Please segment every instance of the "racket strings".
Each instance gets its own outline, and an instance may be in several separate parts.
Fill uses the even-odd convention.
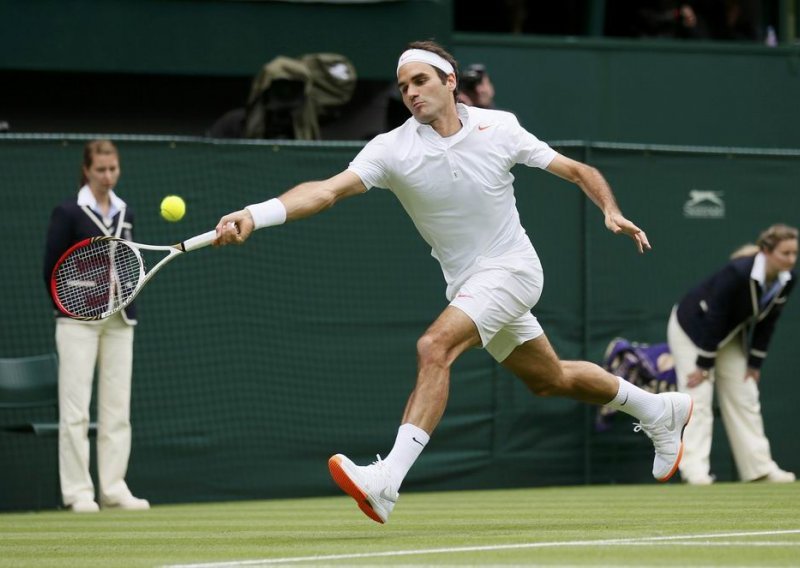
[[[96,318],[117,311],[126,304],[126,300],[134,293],[144,271],[143,261],[134,250],[123,242],[115,240],[96,240],[76,249],[66,257],[56,270],[55,279],[57,297],[63,309],[71,315],[87,318]]]

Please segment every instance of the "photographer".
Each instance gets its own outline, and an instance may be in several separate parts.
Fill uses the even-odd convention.
[[[485,67],[483,64],[471,64],[462,72],[459,81],[459,86],[458,101],[467,105],[480,108],[491,109],[495,108],[494,101],[495,91]]]

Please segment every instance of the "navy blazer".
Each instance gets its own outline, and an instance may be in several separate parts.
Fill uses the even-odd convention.
[[[748,354],[748,367],[759,369],[767,354],[768,346],[778,318],[795,284],[796,274],[792,271],[792,277],[771,299],[763,308],[759,303],[765,292],[759,282],[751,277],[755,256],[733,259],[717,272],[688,292],[677,306],[677,317],[679,324],[700,351],[696,365],[702,369],[711,369],[714,365],[718,346],[744,329]]]
[[[47,233],[43,269],[43,275],[49,296],[51,275],[56,263],[64,252],[70,247],[81,240],[96,236],[115,235],[121,220],[122,224],[120,236],[127,240],[132,240],[133,232],[134,215],[132,209],[128,208],[124,209],[124,216],[120,220],[121,212],[114,216],[111,226],[106,227],[101,216],[87,206],[78,205],[76,197],[71,197],[54,208],[52,212]],[[123,315],[128,323],[135,324],[137,313],[134,301],[125,308]],[[53,303],[57,316],[64,316]]]

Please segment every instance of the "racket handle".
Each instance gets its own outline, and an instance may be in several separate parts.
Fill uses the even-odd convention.
[[[183,251],[187,252],[201,248],[210,245],[217,237],[215,229],[188,239],[181,243],[180,247]]]

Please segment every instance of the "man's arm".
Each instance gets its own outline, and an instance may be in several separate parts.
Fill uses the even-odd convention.
[[[359,176],[348,169],[326,180],[301,183],[275,199],[264,203],[271,204],[273,211],[277,208],[282,218],[271,224],[278,224],[311,216],[331,207],[339,200],[365,192],[366,188]],[[223,216],[216,227],[218,236],[214,245],[242,244],[256,228],[256,223],[250,210],[252,206]],[[259,207],[265,204],[259,204],[254,207]]]
[[[617,204],[612,191],[602,174],[595,168],[557,153],[556,156],[547,167],[547,171],[556,175],[579,186],[582,190],[598,207],[604,214],[606,227],[616,234],[622,233],[632,237],[640,253],[651,248],[645,232],[623,216]]]

